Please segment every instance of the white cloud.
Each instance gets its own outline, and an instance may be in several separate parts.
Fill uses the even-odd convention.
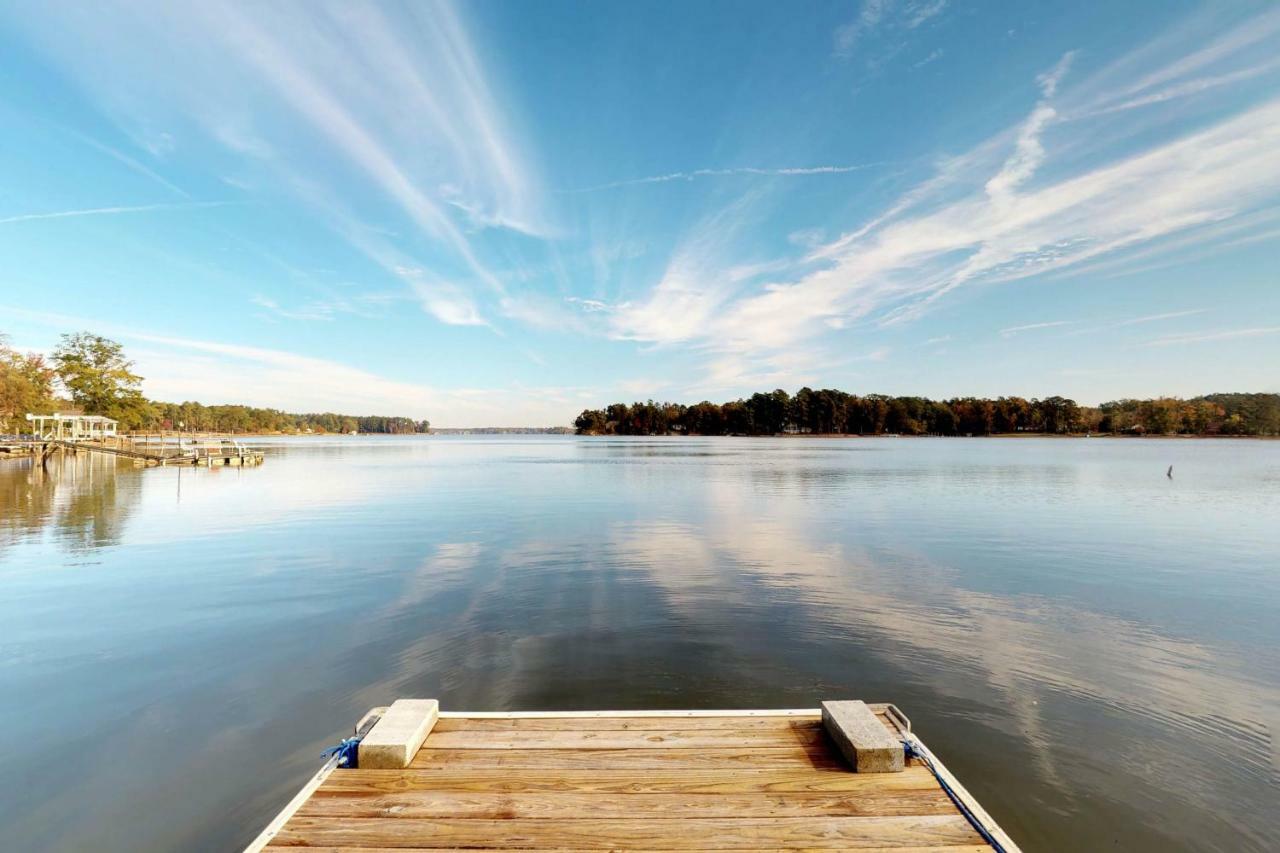
[[[564,300],[569,303],[581,306],[582,310],[590,313],[611,312],[616,308],[601,300],[568,296]]]
[[[669,344],[693,340],[707,333],[727,301],[760,271],[751,265],[729,265],[725,263],[731,244],[746,226],[749,212],[757,196],[748,194],[694,226],[670,262],[660,281],[645,300],[616,305],[610,317],[609,331],[614,337],[660,344]]]
[[[1047,101],[1055,95],[1059,84],[1068,71],[1074,58],[1074,52],[1067,52],[1053,69],[1037,78],[1044,98],[1035,108],[1019,129],[1015,150],[998,173],[986,183],[986,193],[998,202],[1003,202],[1035,173],[1044,160],[1045,151],[1040,138],[1044,130],[1057,116],[1056,110]]]
[[[1199,94],[1206,91],[1255,78],[1280,68],[1280,58],[1245,68],[1217,75],[1189,80],[1115,104],[1094,109],[1075,118],[1092,117],[1148,106]]]
[[[1280,99],[1261,103],[1196,131],[1035,186],[1033,180],[1052,157],[1040,140],[1054,109],[1041,100],[1014,134],[1005,134],[945,163],[938,176],[903,195],[885,214],[789,263],[761,288],[733,288],[724,284],[728,246],[716,245],[713,252],[686,247],[644,308],[643,322],[615,328],[615,334],[651,342],[690,341],[712,350],[760,355],[818,339],[832,318],[877,317],[880,323],[903,322],[919,316],[950,291],[971,282],[1011,282],[1161,241],[1180,249],[1214,236],[1214,226],[1276,205],[1280,189]],[[1043,94],[1060,94],[1070,55],[1038,80]],[[1094,138],[1106,131],[1092,126],[1081,130]],[[1065,134],[1078,131],[1071,125],[1056,125]]]
[[[882,165],[882,162],[852,165],[827,165],[804,167],[758,167],[706,168],[616,181],[598,185],[565,191],[569,193],[586,193],[637,185],[666,183],[676,181],[688,182],[704,177],[751,176],[788,177],[800,177],[820,175],[841,174],[860,171]]]
[[[914,63],[911,67],[914,69],[918,69],[934,62],[943,57],[945,53],[943,49],[935,49],[922,59]]]
[[[331,321],[342,315],[347,315],[370,319],[384,316],[386,306],[402,298],[399,294],[381,292],[360,293],[349,297],[333,296],[288,306],[282,304],[275,299],[257,293],[250,298],[251,303],[279,318],[302,321]]]
[[[948,0],[915,0],[902,4],[894,0],[863,0],[857,16],[836,28],[833,34],[832,55],[841,60],[849,60],[857,53],[865,53],[865,69],[873,74],[877,73],[906,48],[914,36],[912,32],[940,15],[948,7]],[[935,50],[929,58],[917,63],[912,67],[918,67],[941,56],[941,51]],[[867,50],[861,50],[865,43]]]
[[[533,292],[505,297],[499,303],[502,314],[532,327],[547,330],[562,331],[585,332],[586,328],[579,313],[568,308],[563,300]]]
[[[1101,103],[1134,98],[1159,86],[1164,86],[1189,74],[1247,55],[1255,47],[1268,52],[1268,42],[1275,34],[1280,33],[1280,8],[1274,7],[1205,42],[1200,32],[1189,33],[1190,39],[1195,46],[1193,51],[1181,57],[1139,77],[1136,81],[1115,88],[1100,99]],[[1122,59],[1118,64],[1122,66],[1126,61]]]
[[[4,224],[38,220],[118,215],[205,208],[225,206],[233,202],[188,202],[177,203],[105,207],[25,214],[14,215],[0,219],[0,224]]]
[[[122,131],[157,156],[181,156],[184,151],[215,145],[240,162],[232,171],[249,192],[289,192],[393,276],[398,265],[430,271],[408,281],[428,312],[446,323],[482,323],[476,290],[501,296],[503,287],[469,232],[474,226],[544,236],[555,233],[543,209],[541,184],[522,156],[527,147],[511,127],[511,110],[503,109],[454,6],[448,3],[395,7],[361,4],[281,2],[249,10],[225,3],[177,7],[159,0],[143,0],[126,8],[52,7],[42,16],[5,16],[87,91]],[[386,233],[385,220],[403,218],[409,225],[402,235]],[[155,178],[153,171],[129,158],[120,161]],[[353,182],[373,191],[351,193]]]
[[[1208,309],[1192,309],[1179,311],[1159,313],[1132,318],[1116,323],[1117,326],[1127,326],[1143,324],[1177,318],[1202,314]]]
[[[998,333],[1003,337],[1010,337],[1022,332],[1052,328],[1075,324],[1076,321],[1061,320],[1059,321],[1049,321],[1003,328]]]
[[[905,25],[910,29],[914,29],[943,12],[948,4],[948,0],[927,0],[923,2],[909,4],[906,10],[906,16]]]
[[[1059,84],[1069,71],[1076,55],[1076,51],[1068,51],[1060,59],[1053,69],[1038,76],[1037,81],[1045,98],[1051,98],[1056,95]]]
[[[189,193],[171,182],[135,158],[79,132],[71,131],[73,136],[94,149],[123,164],[131,170],[162,186],[175,194],[187,198],[191,198]]]
[[[892,4],[892,0],[864,0],[857,18],[835,29],[833,54],[842,58],[850,57],[860,39],[879,25],[887,10]]]
[[[1227,330],[1211,330],[1187,334],[1171,335],[1155,339],[1148,342],[1148,346],[1166,346],[1268,336],[1280,334],[1280,326],[1273,327],[1261,327]]]

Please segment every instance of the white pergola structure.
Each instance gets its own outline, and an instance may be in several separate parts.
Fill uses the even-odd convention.
[[[29,413],[25,417],[33,426],[33,431],[39,439],[81,441],[100,440],[117,435],[118,421],[103,416],[91,415],[55,413],[51,415],[37,415]]]

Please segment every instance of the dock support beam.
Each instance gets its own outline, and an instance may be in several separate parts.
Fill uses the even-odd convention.
[[[857,773],[902,772],[905,766],[904,744],[893,737],[864,701],[822,701],[822,716],[824,727],[843,755]]]
[[[439,718],[439,701],[432,699],[398,699],[390,706],[369,733],[361,740],[358,750],[359,767],[363,769],[400,769],[407,767]]]

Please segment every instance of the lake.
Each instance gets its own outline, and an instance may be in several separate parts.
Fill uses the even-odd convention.
[[[598,438],[505,436],[265,439],[266,464],[250,469],[141,469],[82,454],[39,468],[26,461],[0,462],[0,717],[8,762],[0,790],[6,850],[234,850],[256,835],[366,710],[401,696],[437,697],[448,710],[812,707],[825,698],[896,702],[924,739],[1019,843],[1029,850],[1256,851],[1274,849],[1280,820],[1275,736],[1280,725],[1280,442],[1223,440]]]

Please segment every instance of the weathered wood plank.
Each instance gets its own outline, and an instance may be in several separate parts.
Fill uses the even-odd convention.
[[[381,847],[310,847],[313,853],[377,853],[381,850],[394,850],[398,853],[494,853],[494,850],[510,848],[476,847],[399,847],[395,848]],[[992,853],[988,844],[947,844],[928,847],[861,847],[861,853]],[[581,848],[551,847],[538,848],[540,853],[585,853]],[[777,848],[738,848],[735,853],[777,853]],[[820,850],[825,853],[832,848],[788,847],[791,853],[814,853]],[[627,847],[625,853],[655,853],[654,850]],[[297,847],[269,847],[267,852],[281,853],[285,850],[297,850]],[[708,848],[684,848],[687,853],[709,853]]]
[[[433,731],[422,745],[424,749],[526,750],[563,749],[741,749],[826,746],[826,735],[818,725],[791,728],[750,731],[693,729],[629,730],[582,731],[513,729],[502,731]]]
[[[805,709],[716,709],[602,710],[549,711],[441,711],[442,718],[592,718],[627,717],[765,717],[794,716],[820,716],[820,708]],[[886,705],[871,705],[876,709],[885,709]]]
[[[750,768],[840,768],[844,762],[830,749],[804,747],[786,748],[714,749],[527,749],[515,751],[471,749],[420,749],[409,766],[418,769],[455,769],[493,767],[539,769],[574,768],[607,770],[612,769],[656,769],[733,767]]]
[[[313,853],[377,853],[395,849],[397,853],[494,853],[494,850],[510,848],[476,847],[399,847],[395,848],[381,847],[307,847]],[[860,847],[861,853],[992,853],[988,844],[947,844],[924,847]],[[538,853],[585,853],[583,848],[553,847],[540,847]],[[818,849],[825,853],[832,848],[787,847],[789,853],[816,853]],[[737,848],[736,853],[777,853],[777,848]],[[627,847],[625,853],[655,853],[655,850]],[[297,847],[268,847],[268,852],[282,853],[286,850],[297,850]],[[709,853],[708,848],[685,848],[686,853]]]
[[[662,717],[545,718],[541,717],[489,718],[441,717],[433,732],[480,731],[509,731],[514,729],[532,731],[575,731],[652,730],[675,729],[683,730],[724,729],[742,732],[777,730],[821,726],[821,716],[737,717]]]
[[[557,846],[587,849],[643,848],[656,850],[806,847],[845,849],[971,844],[981,839],[962,816],[695,819],[439,820],[408,818],[329,819],[298,816],[291,820],[273,843],[282,846],[468,847],[483,846],[503,849]]]
[[[817,713],[812,711],[752,712],[613,712],[441,715],[406,769],[346,769],[327,778],[271,843],[271,850],[302,846],[333,853],[341,851],[556,850],[569,853],[608,849],[621,851],[728,850],[736,851],[852,849],[904,853],[976,853],[989,850],[927,769],[909,762],[902,773],[852,775]],[[863,706],[879,734],[895,743],[903,735],[881,706]]]
[[[666,793],[732,793],[837,792],[939,790],[935,777],[925,768],[917,765],[899,774],[851,774],[842,768],[816,770],[812,768],[767,770],[734,767],[727,769],[652,769],[640,774],[629,771],[594,769],[524,770],[503,768],[463,769],[348,770],[329,776],[321,790],[369,795],[417,791],[449,791],[483,793],[591,792],[615,794]]]
[[[342,792],[318,792],[296,813],[303,816],[337,818],[527,819],[608,818],[725,818],[942,815],[955,814],[955,806],[942,790],[917,790],[866,791],[854,793],[718,794],[630,794],[623,796],[595,793],[562,793],[486,794],[447,792],[414,792],[368,796]]]

